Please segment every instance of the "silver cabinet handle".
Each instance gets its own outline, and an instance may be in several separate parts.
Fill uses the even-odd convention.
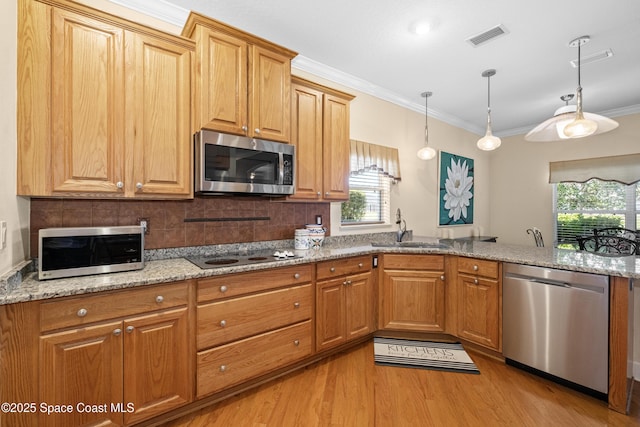
[[[157,295],[155,299],[156,303],[160,304],[161,303],[164,301],[164,297],[161,295]]]
[[[260,130],[259,128],[255,128],[254,131],[256,134],[260,134]]]
[[[116,186],[118,189],[122,189],[124,187],[124,183],[122,181],[118,181],[116,184]]]
[[[325,192],[325,196],[329,196],[330,193],[329,192]]]
[[[135,329],[134,326],[130,326],[132,325],[126,327],[126,332],[128,333],[132,333],[134,330]]]
[[[363,266],[363,263],[359,263],[358,266],[360,268],[364,267]]]
[[[476,286],[479,282],[477,278],[475,279],[474,280],[474,284],[476,284]]]
[[[225,321],[227,320],[221,320],[220,322],[220,326],[222,327],[226,327],[227,322]]]
[[[321,192],[318,191],[317,194],[318,198],[319,197],[321,196]]]
[[[331,271],[332,273],[336,271],[335,267],[331,267],[330,269],[330,273]]]
[[[300,303],[298,302],[294,302],[293,306],[295,307],[293,308],[297,308],[296,309],[300,307]]]
[[[293,344],[296,346],[299,346],[300,342],[299,340],[294,340]]]
[[[113,335],[118,336],[121,334],[122,330],[119,328],[118,328],[113,331]]]
[[[299,273],[295,273],[294,275],[294,279],[299,279],[301,277]]]
[[[219,292],[225,293],[228,289],[226,285],[221,285],[223,286],[220,286],[219,290],[221,291]]]
[[[225,365],[221,365],[219,369],[221,373],[222,372],[225,372],[227,370],[227,366]]]
[[[88,313],[88,311],[84,308],[82,308],[77,311],[77,316],[80,317],[85,317]]]
[[[441,281],[444,281],[445,280],[445,276],[443,275],[441,275],[440,278]]]
[[[243,132],[244,131],[246,133],[248,129],[249,128],[245,125],[244,124],[241,128]]]
[[[473,268],[474,271],[478,271],[479,269],[478,265],[474,265]]]
[[[143,184],[141,182],[137,182],[139,183],[136,183],[136,188],[139,190],[143,188]]]

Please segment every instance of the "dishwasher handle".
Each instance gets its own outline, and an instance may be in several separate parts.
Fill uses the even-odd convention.
[[[557,281],[549,279],[548,279],[529,278],[528,280],[531,282],[538,283],[546,285],[557,286],[568,288],[572,287],[569,283],[561,281]]]
[[[594,285],[579,283],[571,283],[564,281],[555,280],[547,278],[538,278],[516,274],[508,273],[503,277],[508,280],[512,280],[529,282],[569,289],[583,290],[593,292],[604,295],[606,287],[604,286]]]

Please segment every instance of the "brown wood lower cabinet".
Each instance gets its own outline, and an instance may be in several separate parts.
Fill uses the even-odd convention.
[[[373,301],[374,296],[371,269],[371,256],[364,256],[321,262],[317,264],[316,303],[316,351],[320,351],[334,347],[356,338],[366,335],[374,331]]]
[[[276,370],[311,355],[313,350],[313,330],[312,325],[313,303],[313,264],[207,278],[199,280],[197,294],[197,397],[201,398]]]
[[[414,255],[384,254],[382,262],[383,268],[383,274],[381,283],[379,327],[383,329],[426,332],[443,332],[445,325],[445,294],[444,255]]]
[[[67,317],[67,324],[73,320],[68,307],[73,307],[77,324],[66,330],[45,331],[40,338],[40,402],[71,409],[62,413],[48,414],[40,410],[39,424],[44,426],[107,425],[131,425],[191,402],[193,393],[192,341],[189,336],[188,284],[183,282],[169,285],[162,285],[141,289],[52,301],[41,304],[41,318],[58,312],[61,319]],[[121,302],[123,293],[128,292],[138,297],[130,301],[133,308],[142,304],[148,306],[146,314],[127,309],[126,304],[111,308],[109,299]],[[85,326],[83,319],[89,316],[112,319]],[[120,318],[108,314],[122,311],[130,311],[131,316]]]
[[[502,283],[501,264],[496,261],[459,257],[458,262],[457,288],[458,326],[457,336],[500,352],[502,348],[501,334],[502,330]]]

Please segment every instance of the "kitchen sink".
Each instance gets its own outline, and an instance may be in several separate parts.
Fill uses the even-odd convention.
[[[421,248],[444,249],[450,249],[451,246],[443,243],[435,242],[411,241],[406,241],[404,242],[373,242],[370,244],[374,247],[387,247],[410,248]]]

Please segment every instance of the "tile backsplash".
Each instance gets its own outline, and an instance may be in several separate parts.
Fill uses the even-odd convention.
[[[321,215],[325,226],[329,231],[330,203],[307,203],[287,202],[261,197],[234,197],[218,196],[179,201],[100,200],[31,198],[30,238],[31,242],[31,257],[38,257],[38,230],[42,228],[129,225],[138,224],[138,218],[147,218],[149,222],[149,231],[145,238],[145,248],[152,249],[289,239],[293,239],[294,230],[315,221],[317,215]]]

